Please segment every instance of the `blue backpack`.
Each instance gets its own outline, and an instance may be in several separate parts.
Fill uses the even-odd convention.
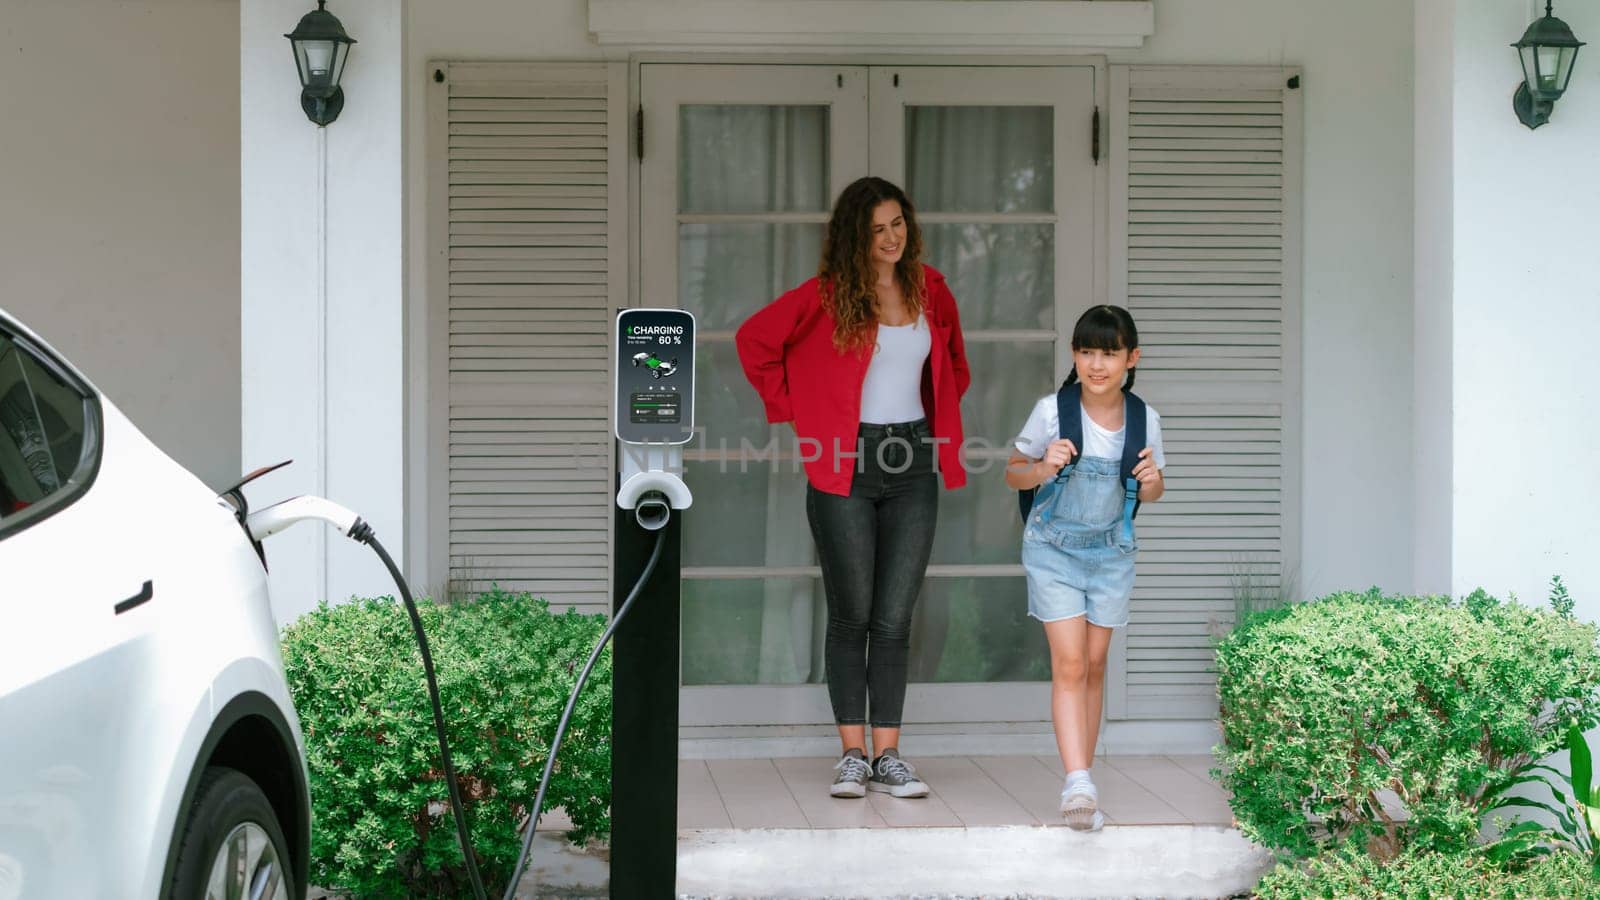
[[[1044,504],[1067,481],[1081,456],[1083,448],[1081,397],[1080,383],[1064,384],[1056,396],[1060,437],[1070,440],[1079,452],[1053,478],[1037,488],[1018,492],[1019,512],[1025,524],[1035,506]],[[1140,506],[1138,496],[1139,482],[1131,475],[1147,442],[1146,405],[1141,398],[1129,391],[1124,391],[1125,405],[1125,439],[1121,458],[1120,473],[1124,489],[1123,525],[1125,538],[1132,541],[1132,522]]]

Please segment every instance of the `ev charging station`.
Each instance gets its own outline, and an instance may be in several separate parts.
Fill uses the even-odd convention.
[[[675,894],[680,621],[681,517],[672,514],[690,507],[693,497],[683,479],[682,446],[694,437],[695,324],[692,314],[680,309],[638,309],[621,311],[615,327],[614,435],[618,441],[617,510],[613,560],[613,619],[577,679],[553,738],[530,818],[537,822],[565,729],[585,683],[608,639],[613,641],[612,824],[610,893],[613,898],[672,898]],[[375,550],[396,582],[413,625],[433,706],[433,717],[453,815],[475,896],[486,900],[455,779],[428,643],[407,584],[369,525],[347,509],[318,497],[301,496],[250,514],[242,494],[236,494],[237,517],[255,544],[298,522],[317,519]],[[530,821],[506,896],[511,897],[526,863],[535,831]]]
[[[692,494],[683,479],[682,446],[692,440],[694,423],[695,320],[684,310],[635,308],[622,311],[615,321],[614,435],[618,441],[617,506],[613,560],[614,617],[627,606],[637,606],[615,628],[613,654],[612,814],[610,895],[614,898],[669,898],[675,895],[680,626],[681,513],[692,504]]]

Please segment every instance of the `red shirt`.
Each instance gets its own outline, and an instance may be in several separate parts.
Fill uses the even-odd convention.
[[[793,421],[809,481],[820,491],[848,496],[857,462],[855,457],[863,384],[870,361],[872,344],[859,351],[838,352],[833,345],[834,318],[822,307],[818,278],[812,278],[756,312],[737,330],[737,350],[747,378],[761,396],[769,423]],[[959,403],[971,380],[955,301],[941,273],[924,265],[926,299],[923,314],[930,331],[931,349],[922,374],[922,402],[937,448],[936,462],[948,489],[966,484],[960,446],[964,440]]]

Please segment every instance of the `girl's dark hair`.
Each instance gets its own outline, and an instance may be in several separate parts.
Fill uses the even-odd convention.
[[[1076,322],[1071,340],[1071,347],[1074,352],[1083,349],[1096,349],[1111,352],[1136,349],[1139,345],[1136,325],[1130,313],[1122,307],[1111,305],[1100,305],[1089,308]],[[1123,391],[1132,390],[1136,377],[1136,367],[1129,367]],[[1079,379],[1074,364],[1063,383],[1063,387],[1074,383]]]
[[[872,307],[876,277],[871,258],[873,212],[879,204],[892,200],[899,204],[906,227],[906,239],[895,273],[913,322],[922,311],[925,298],[923,268],[921,264],[922,238],[911,202],[899,187],[881,178],[869,176],[854,181],[840,193],[825,232],[818,273],[824,309],[834,318],[833,344],[838,351],[864,348],[870,341],[870,327],[877,317]]]

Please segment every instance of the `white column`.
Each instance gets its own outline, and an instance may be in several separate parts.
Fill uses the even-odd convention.
[[[404,6],[400,0],[336,0],[328,6],[355,40],[343,77],[345,109],[326,129],[308,121],[299,106],[299,85],[287,34],[315,4],[309,0],[245,0],[241,4],[242,447],[246,468],[292,458],[295,464],[262,480],[249,496],[258,505],[301,493],[317,493],[351,508],[372,524],[398,562],[404,549],[404,307],[402,91]],[[284,624],[320,602],[394,591],[372,552],[322,527],[301,525],[269,540],[267,550],[275,615]]]
[[[1517,122],[1510,95],[1522,76],[1511,44],[1543,9],[1543,3],[1418,0],[1418,107],[1432,106],[1418,121],[1418,347],[1419,427],[1436,447],[1443,409],[1450,410],[1449,459],[1434,459],[1419,441],[1419,518],[1433,540],[1439,522],[1449,521],[1448,588],[1457,595],[1480,586],[1501,596],[1514,592],[1524,601],[1543,602],[1549,577],[1559,573],[1571,588],[1581,617],[1600,619],[1600,469],[1591,457],[1600,431],[1600,256],[1594,241],[1595,210],[1600,208],[1600,170],[1594,165],[1600,140],[1600,59],[1580,53],[1572,82],[1548,124],[1533,132]],[[1600,40],[1600,7],[1566,0],[1554,9],[1581,39]],[[1420,135],[1448,117],[1448,155],[1424,159],[1422,148],[1441,150],[1443,142]],[[1424,335],[1420,325],[1435,314],[1448,320],[1448,339]],[[1423,16],[1448,47],[1427,52]],[[1434,165],[1448,167],[1449,191],[1445,197]],[[1448,499],[1441,479],[1431,475],[1430,466],[1450,472]],[[1448,383],[1437,374],[1448,342]],[[1434,588],[1433,578],[1419,569],[1419,587]],[[1418,563],[1438,567],[1437,548]]]

